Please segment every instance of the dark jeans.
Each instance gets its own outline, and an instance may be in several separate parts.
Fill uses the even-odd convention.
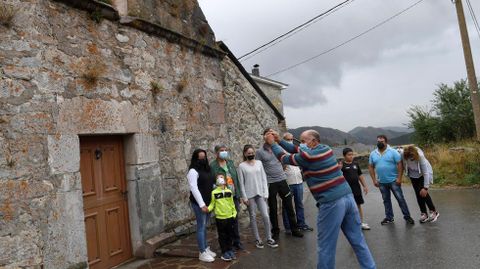
[[[234,221],[233,226],[234,224],[233,244],[235,246],[241,246],[241,244],[239,230],[238,218],[234,218]],[[240,203],[239,198],[235,198],[234,196],[234,202],[237,213],[237,217],[239,215],[240,211]]]
[[[391,200],[391,196],[390,192],[393,193],[400,207],[405,219],[410,218],[410,213],[406,201],[403,195],[402,189],[394,182],[389,183],[380,183],[379,188],[382,195],[385,211],[386,218],[392,221],[394,217],[393,210]]]
[[[237,218],[230,218],[228,219],[216,219],[216,223],[218,235],[218,238],[220,246],[222,253],[225,253],[229,251],[232,251],[233,240],[234,234],[234,223],[236,219]]]
[[[278,224],[277,201],[277,193],[282,200],[282,206],[286,209],[289,222],[291,230],[296,230],[297,226],[296,217],[292,201],[292,195],[286,180],[281,180],[283,181],[273,183],[269,183],[269,195],[268,199],[269,211],[269,215],[272,226],[272,235],[278,235],[280,230]]]
[[[429,209],[431,211],[436,211],[435,207],[431,198],[429,194],[425,197],[420,196],[420,192],[422,189],[424,185],[424,178],[423,176],[419,178],[410,178],[413,186],[416,197],[421,213],[423,213],[427,214],[427,207],[426,209],[427,205]]]

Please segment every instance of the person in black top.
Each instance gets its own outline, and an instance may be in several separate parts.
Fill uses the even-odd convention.
[[[211,173],[211,169],[208,162],[206,150],[200,149],[196,149],[193,153],[187,176],[190,192],[190,202],[196,218],[197,227],[197,241],[199,249],[199,260],[205,262],[213,262],[216,255],[217,254],[209,249],[206,238],[207,234],[206,227],[208,218],[209,220],[208,206],[211,200],[211,195],[215,181],[214,175],[213,177]]]
[[[352,190],[353,195],[359,211],[363,230],[371,230],[368,224],[363,222],[363,213],[361,205],[365,203],[362,194],[361,185],[366,196],[368,192],[368,188],[361,170],[359,164],[353,160],[353,150],[350,148],[345,148],[343,151],[344,160],[340,163],[341,169],[345,178],[349,184]]]

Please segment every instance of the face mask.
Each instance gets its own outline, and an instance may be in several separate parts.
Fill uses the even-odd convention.
[[[225,185],[225,179],[222,177],[218,177],[216,181],[216,185],[219,186]]]
[[[385,148],[385,144],[382,142],[377,142],[377,147],[380,149],[384,149]]]
[[[226,151],[221,151],[219,154],[219,158],[225,160],[228,158],[228,152]]]
[[[245,157],[249,160],[252,160],[256,157],[253,155],[249,155]]]
[[[293,144],[293,141],[285,141],[288,143]]]
[[[200,165],[205,166],[208,164],[207,160],[205,159],[199,159],[198,162]]]
[[[299,146],[299,147],[305,149],[309,147],[305,144],[305,143],[301,143]]]

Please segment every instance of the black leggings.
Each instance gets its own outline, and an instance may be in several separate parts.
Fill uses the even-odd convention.
[[[429,209],[431,211],[436,211],[435,207],[429,194],[428,193],[426,197],[422,197],[420,194],[420,190],[421,191],[424,185],[424,178],[423,176],[419,178],[410,178],[412,183],[417,200],[421,213],[427,213],[427,207],[426,209],[427,205]]]

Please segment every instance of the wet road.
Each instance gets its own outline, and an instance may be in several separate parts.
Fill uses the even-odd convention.
[[[480,268],[480,190],[465,189],[461,190],[430,190],[435,205],[441,214],[437,222],[421,224],[417,221],[420,214],[411,185],[403,185],[404,193],[411,213],[416,222],[414,226],[406,224],[396,201],[392,194],[395,223],[383,227],[380,223],[384,216],[384,210],[380,192],[371,184],[371,180],[367,178],[370,188],[370,193],[365,197],[364,212],[366,222],[370,224],[372,230],[364,232],[368,244],[377,264],[377,268],[454,268],[461,268],[476,269]],[[301,240],[282,233],[279,242],[280,246],[277,250],[268,248],[257,250],[242,259],[231,267],[232,269],[249,268],[316,268],[316,231],[305,233],[305,237]],[[356,258],[345,237],[341,234],[338,240],[336,259],[336,268],[359,268]],[[312,197],[308,194],[305,205],[307,222],[311,226],[315,226],[317,211]]]

